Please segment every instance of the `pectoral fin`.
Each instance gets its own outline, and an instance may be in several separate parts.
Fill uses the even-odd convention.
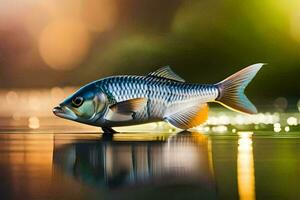
[[[133,113],[124,113],[124,114],[112,111],[113,110],[109,109],[105,117],[104,118],[109,121],[119,122],[124,121],[128,121],[133,119],[132,114]]]
[[[134,99],[127,100],[125,101],[116,103],[110,106],[108,111],[105,117],[106,120],[113,121],[119,121],[117,122],[124,121],[128,121],[133,119],[133,114],[143,109],[144,107],[147,103],[147,98],[136,98]]]
[[[208,109],[209,111],[207,104],[200,104],[202,105],[192,106],[171,114],[170,115],[165,117],[165,120],[174,126],[181,129],[188,129],[199,125],[203,123],[207,120],[208,116]]]
[[[111,106],[110,107],[111,110],[118,113],[131,113],[136,112],[142,110],[147,103],[147,98],[134,98],[136,99],[132,99],[121,102],[116,103]]]

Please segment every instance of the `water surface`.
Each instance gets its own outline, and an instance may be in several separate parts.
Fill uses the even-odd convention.
[[[0,131],[0,199],[7,199],[168,199],[298,199],[300,195],[299,187],[300,183],[300,132],[294,131],[277,133],[265,130],[228,132],[218,133],[185,132],[181,133],[165,133],[151,132],[147,133],[135,132],[126,132],[117,134],[112,137],[104,137],[94,129],[90,131],[74,128],[72,123],[65,124],[50,120],[42,123],[38,129],[32,129],[6,119],[2,119],[3,125]]]

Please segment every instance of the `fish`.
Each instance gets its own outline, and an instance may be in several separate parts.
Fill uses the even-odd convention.
[[[216,102],[234,111],[249,114],[253,114],[257,113],[257,109],[244,94],[245,89],[264,64],[258,63],[249,66],[228,77],[222,81],[215,84],[208,84],[188,83],[178,75],[168,66],[163,67],[144,76],[130,75],[124,75],[112,76],[100,79],[83,86],[64,100],[57,106],[53,108],[53,112],[56,116],[81,123],[99,127],[105,132],[112,133],[116,132],[112,127],[127,126],[153,122],[164,121],[177,128],[185,130],[201,125],[207,120],[209,108],[207,103]]]

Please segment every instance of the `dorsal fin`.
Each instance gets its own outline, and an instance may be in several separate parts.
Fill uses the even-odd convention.
[[[207,105],[206,103],[200,105],[188,107],[183,109],[164,117],[165,120],[174,126],[181,129],[187,129],[192,128],[199,125],[203,123],[207,120],[208,116],[208,110],[209,110]]]
[[[174,72],[173,71],[170,67],[171,66],[165,66],[161,68],[160,68],[157,70],[148,74],[147,76],[153,76],[157,77],[164,78],[180,82],[184,82],[186,81]]]

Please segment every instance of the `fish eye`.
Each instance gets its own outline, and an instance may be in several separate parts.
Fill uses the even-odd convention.
[[[72,101],[72,106],[77,108],[81,106],[82,105],[84,101],[83,97],[75,97]]]

